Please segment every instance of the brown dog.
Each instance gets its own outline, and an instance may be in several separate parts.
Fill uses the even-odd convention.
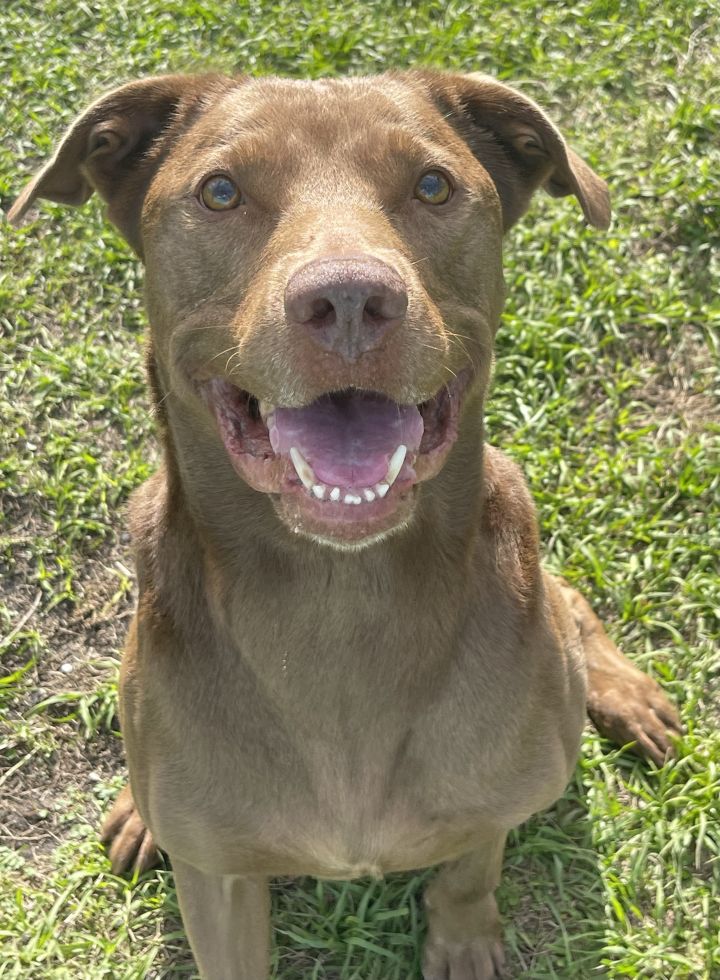
[[[133,792],[122,794],[108,825],[116,866],[151,863],[155,848],[145,825],[172,860],[184,921],[203,976],[212,980],[258,980],[268,974],[269,876],[307,874],[337,879],[445,864],[428,890],[429,934],[423,967],[426,980],[488,980],[502,969],[500,929],[495,899],[506,833],[561,795],[576,759],[587,704],[601,730],[661,762],[679,721],[657,685],[622,658],[583,599],[540,568],[535,512],[520,473],[499,451],[483,446],[482,411],[503,297],[502,234],[525,211],[534,189],[576,196],[589,223],[602,228],[610,222],[607,187],[569,148],[539,107],[517,92],[481,76],[411,72],[361,79],[309,82],[173,76],[128,84],[93,104],[70,129],[53,159],[25,190],[9,216],[17,220],[38,197],[80,205],[96,190],[108,202],[110,217],[145,262],[152,342],[149,366],[166,448],[163,468],[135,495],[131,509],[141,595],[123,663],[120,704]]]

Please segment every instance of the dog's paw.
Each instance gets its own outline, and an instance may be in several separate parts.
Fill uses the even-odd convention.
[[[447,943],[431,935],[428,939],[425,948],[423,962],[423,980],[497,980],[504,976],[503,970],[505,960],[501,941],[494,937],[480,937],[461,943]]]
[[[161,855],[155,844],[151,833],[145,825],[136,809],[130,787],[126,785],[119,794],[101,829],[101,841],[109,847],[109,856],[114,874],[142,873],[154,867],[162,862]]]
[[[682,735],[681,721],[678,714],[659,685],[650,677],[626,661],[620,661],[612,671],[589,670],[588,714],[600,733],[620,746],[634,741],[634,752],[662,766],[673,750],[672,738]]]

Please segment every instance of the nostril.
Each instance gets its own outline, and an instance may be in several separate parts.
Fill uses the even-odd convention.
[[[371,296],[366,303],[364,313],[372,319],[384,318],[387,316],[383,311],[383,296]]]
[[[379,324],[385,321],[393,321],[401,319],[406,314],[408,302],[407,292],[403,290],[390,288],[381,288],[378,292],[370,295],[365,304],[363,312],[365,320]]]
[[[335,313],[334,305],[326,298],[322,297],[313,301],[311,309],[310,321],[322,322],[326,322],[331,315]]]

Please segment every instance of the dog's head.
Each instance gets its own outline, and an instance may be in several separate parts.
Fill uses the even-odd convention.
[[[335,544],[365,544],[408,522],[423,482],[438,475],[457,437],[467,393],[484,391],[490,377],[492,343],[502,304],[501,242],[504,231],[524,212],[535,189],[576,196],[589,223],[601,228],[610,222],[606,185],[572,151],[537,105],[512,89],[482,76],[409,71],[370,78],[311,82],[214,76],[168,76],[127,84],[94,103],[71,127],[52,160],[27,187],[8,216],[17,221],[38,197],[80,205],[96,190],[106,201],[111,219],[146,263],[148,301],[159,385],[180,453],[190,435],[254,490],[270,496],[278,515],[292,529]]]

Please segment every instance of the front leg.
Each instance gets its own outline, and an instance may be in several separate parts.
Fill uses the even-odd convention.
[[[680,735],[682,731],[679,715],[657,683],[628,660],[609,638],[601,622],[582,595],[561,578],[554,577],[570,609],[580,633],[588,671],[587,711],[599,733],[620,745],[634,742],[637,753],[661,766],[672,751],[672,738]]]
[[[506,836],[503,832],[483,846],[455,861],[445,864],[427,889],[425,899],[428,915],[428,932],[423,961],[424,980],[493,980],[500,977],[504,961],[501,938],[501,925],[494,892],[499,883]]]
[[[183,922],[202,980],[268,980],[270,972],[270,894],[267,878],[232,875],[217,875],[204,872],[170,855]]]

